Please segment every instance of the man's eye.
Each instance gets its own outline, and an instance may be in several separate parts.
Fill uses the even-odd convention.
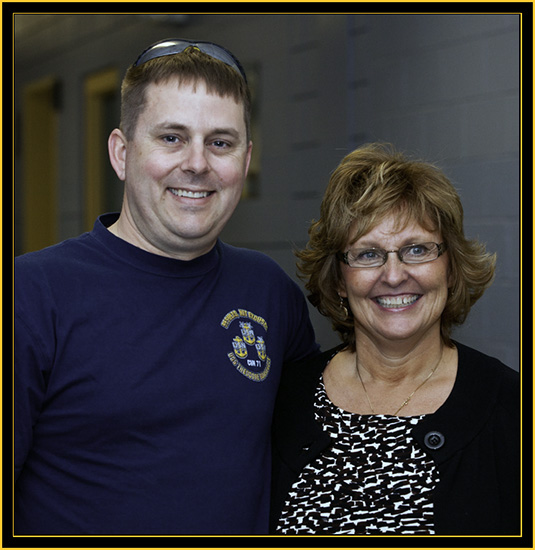
[[[180,139],[176,136],[173,135],[163,136],[163,141],[167,143],[174,144],[178,142],[179,140]]]
[[[225,141],[221,140],[214,140],[211,144],[217,148],[222,148],[229,147],[229,143]]]

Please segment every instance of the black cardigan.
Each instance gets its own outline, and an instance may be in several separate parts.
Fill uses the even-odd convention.
[[[413,430],[413,436],[419,444],[435,461],[440,480],[434,495],[435,529],[437,535],[520,535],[520,389],[518,373],[497,360],[456,342],[458,353],[458,373],[452,392],[444,404],[434,413],[426,416]],[[303,468],[330,446],[331,439],[315,421],[313,405],[315,392],[320,376],[329,360],[343,346],[339,346],[307,361],[285,366],[275,408],[273,431],[273,473],[271,530],[273,534],[289,490]]]

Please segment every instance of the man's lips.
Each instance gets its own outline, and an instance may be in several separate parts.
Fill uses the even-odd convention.
[[[214,192],[210,191],[193,191],[184,189],[174,188],[168,188],[171,193],[176,196],[181,197],[193,199],[200,199],[205,198],[209,196]]]
[[[395,309],[407,307],[413,304],[421,298],[422,294],[403,294],[405,295],[393,296],[378,296],[372,299],[382,307],[388,309]]]

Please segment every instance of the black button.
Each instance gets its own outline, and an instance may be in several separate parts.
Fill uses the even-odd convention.
[[[445,443],[445,439],[444,435],[437,431],[432,431],[427,433],[424,438],[424,442],[427,447],[432,450],[437,450],[441,448]]]
[[[314,442],[312,441],[311,441],[301,447],[301,454],[308,452],[312,446]]]

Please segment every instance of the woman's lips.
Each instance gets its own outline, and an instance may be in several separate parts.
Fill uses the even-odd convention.
[[[411,305],[415,303],[422,295],[418,294],[404,294],[406,295],[392,296],[378,296],[373,299],[383,308],[390,309],[396,309],[406,307]]]

